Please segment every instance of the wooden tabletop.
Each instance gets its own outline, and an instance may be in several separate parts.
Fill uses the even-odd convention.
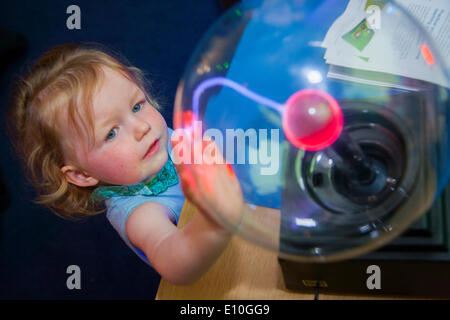
[[[258,300],[314,300],[314,294],[291,291],[285,288],[281,268],[278,262],[277,252],[272,252],[250,243],[235,235],[221,256],[206,274],[197,282],[188,286],[176,286],[162,279],[156,296],[156,300]],[[179,228],[186,224],[196,212],[196,208],[190,202],[185,202],[180,218]],[[319,299],[372,299],[375,297],[351,296],[343,296],[324,294],[320,294]]]

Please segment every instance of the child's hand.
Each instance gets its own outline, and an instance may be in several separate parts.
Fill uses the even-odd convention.
[[[194,140],[191,135],[186,141],[182,142],[182,146],[175,147],[179,143],[172,141],[173,149],[183,150],[181,158],[179,152],[173,152],[174,162],[176,166],[181,180],[183,192],[190,201],[198,208],[200,212],[207,215],[220,225],[223,225],[223,221],[235,228],[239,226],[243,209],[243,197],[239,182],[234,174],[230,165],[226,163],[213,140],[209,141],[205,141],[197,140],[194,144]],[[190,158],[184,152],[190,148]],[[195,157],[200,160],[198,164],[194,163]],[[197,154],[201,151],[201,155]]]

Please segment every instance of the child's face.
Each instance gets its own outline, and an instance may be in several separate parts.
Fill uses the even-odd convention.
[[[73,131],[66,126],[63,130],[63,139],[69,139],[71,144],[76,147],[77,154],[76,165],[68,165],[72,162],[66,160],[66,165],[62,170],[70,182],[82,186],[95,185],[100,181],[105,183],[117,185],[131,185],[153,176],[161,169],[167,160],[167,150],[168,132],[166,123],[161,114],[151,105],[146,101],[144,93],[135,83],[129,80],[118,72],[104,68],[104,79],[92,100],[95,129],[95,144],[92,148],[88,147],[87,139],[74,139]],[[88,181],[83,179],[92,178]]]

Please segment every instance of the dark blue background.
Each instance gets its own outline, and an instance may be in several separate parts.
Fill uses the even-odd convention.
[[[161,278],[156,272],[147,266],[129,250],[102,214],[77,223],[69,222],[55,216],[48,210],[31,202],[35,195],[34,190],[26,183],[5,131],[5,115],[14,77],[23,73],[30,63],[51,47],[62,43],[92,41],[101,43],[124,55],[133,64],[146,72],[153,85],[153,91],[164,108],[162,113],[168,124],[172,126],[172,107],[178,82],[192,52],[204,33],[223,12],[218,0],[191,0],[107,1],[103,0],[77,1],[32,1],[17,0],[0,2],[0,28],[26,37],[29,50],[1,69],[0,80],[0,110],[1,114],[0,143],[1,161],[0,166],[1,179],[11,197],[9,207],[0,213],[0,299],[154,299]],[[81,270],[81,290],[68,290],[66,286],[66,268],[70,265],[78,265]],[[81,10],[81,30],[69,30],[66,26],[67,6],[77,4]],[[6,198],[2,196],[2,201],[6,206]]]

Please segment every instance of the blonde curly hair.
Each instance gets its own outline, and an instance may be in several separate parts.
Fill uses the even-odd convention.
[[[103,205],[89,198],[95,187],[80,187],[68,182],[61,170],[64,164],[63,148],[71,147],[62,145],[60,132],[58,126],[58,119],[64,111],[70,124],[80,133],[90,133],[87,137],[93,137],[94,124],[93,126],[92,96],[103,75],[102,68],[109,68],[120,73],[134,82],[146,95],[148,101],[159,110],[158,104],[149,97],[149,84],[140,70],[132,66],[122,57],[108,49],[97,44],[69,44],[55,47],[41,57],[31,68],[25,77],[19,79],[9,114],[10,133],[12,134],[12,140],[21,158],[27,177],[38,193],[38,197],[35,202],[46,206],[60,217],[74,220],[104,212]]]

